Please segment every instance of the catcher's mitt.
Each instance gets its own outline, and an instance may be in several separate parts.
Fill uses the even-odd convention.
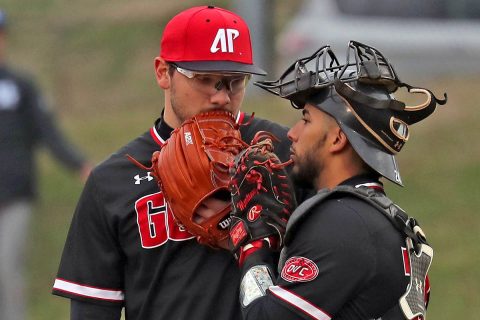
[[[273,152],[272,135],[266,132],[258,132],[250,146],[237,155],[230,171],[231,175],[230,190],[232,197],[233,210],[231,214],[232,219],[230,229],[231,249],[236,255],[239,248],[255,240],[266,238],[270,236],[278,236],[279,246],[281,246],[287,222],[290,215],[296,207],[296,201],[293,187],[287,175],[285,168],[291,161],[282,163]]]
[[[229,165],[237,154],[248,145],[242,141],[234,116],[230,112],[217,110],[196,115],[183,123],[181,127],[175,129],[160,151],[156,151],[152,156],[152,174],[156,179],[177,222],[182,225],[191,233],[196,236],[199,242],[216,248],[220,242],[228,238],[231,206],[231,200],[228,186],[230,178],[229,173]],[[228,205],[224,206],[212,217],[205,221],[198,223],[194,213],[206,198],[219,198],[228,201]]]

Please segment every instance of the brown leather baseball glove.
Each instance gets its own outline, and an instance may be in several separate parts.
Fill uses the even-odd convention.
[[[152,173],[157,179],[158,183],[177,222],[182,225],[191,233],[196,236],[199,242],[214,247],[218,247],[220,242],[227,239],[230,221],[231,201],[228,185],[230,180],[229,167],[238,153],[248,145],[242,141],[238,125],[233,115],[229,112],[217,110],[199,114],[184,122],[181,127],[175,129],[161,150],[154,153],[152,157]],[[200,206],[204,205],[204,200],[211,199],[221,199],[222,207],[217,206],[215,214],[207,219],[199,217],[196,213]]]

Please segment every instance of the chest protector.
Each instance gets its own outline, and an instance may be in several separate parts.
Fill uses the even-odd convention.
[[[314,196],[308,199],[298,206],[290,218],[287,225],[285,237],[285,245],[281,253],[278,268],[280,273],[287,259],[286,250],[301,221],[312,212],[312,208],[333,197],[355,197],[367,202],[375,208],[389,220],[401,234],[405,237],[411,273],[410,277],[410,281],[403,296],[399,299],[399,303],[392,307],[387,313],[377,320],[381,320],[420,319],[425,319],[426,309],[424,297],[424,291],[427,274],[433,258],[433,248],[427,243],[425,234],[414,218],[410,217],[397,205],[382,193],[378,192],[371,188],[365,187],[355,188],[351,186],[338,186],[332,189],[322,189]]]

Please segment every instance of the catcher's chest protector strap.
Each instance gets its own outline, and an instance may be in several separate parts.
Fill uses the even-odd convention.
[[[355,188],[350,186],[338,186],[332,189],[322,189],[317,194],[300,204],[292,214],[287,224],[285,236],[285,242],[286,246],[291,240],[292,235],[299,222],[309,214],[311,208],[318,205],[322,202],[335,195],[343,194],[356,197],[369,203],[390,220],[400,233],[410,238],[416,243],[425,243],[425,240],[420,238],[418,234],[413,231],[412,227],[409,226],[409,217],[402,209],[382,193],[377,192],[373,189],[366,187]]]
[[[286,227],[285,240],[285,245],[281,252],[278,268],[280,274],[287,259],[286,249],[292,238],[296,228],[301,221],[312,212],[312,208],[317,205],[333,196],[337,196],[342,194],[355,197],[367,202],[374,207],[387,218],[406,239],[408,249],[411,268],[410,282],[404,295],[400,298],[399,303],[394,306],[383,316],[376,320],[413,319],[419,316],[425,317],[426,310],[424,300],[423,289],[425,285],[425,279],[433,257],[433,249],[427,244],[425,236],[423,232],[418,225],[415,219],[411,218],[397,205],[385,195],[367,187],[362,187],[356,188],[349,186],[338,186],[332,189],[322,189],[314,196],[308,199],[298,206],[291,216]],[[404,317],[398,317],[402,312]]]

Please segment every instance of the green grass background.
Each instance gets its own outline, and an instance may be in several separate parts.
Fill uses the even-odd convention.
[[[153,72],[153,58],[157,55],[160,36],[164,24],[181,9],[202,2],[197,1],[123,0],[88,0],[78,1],[56,0],[2,0],[0,5],[8,11],[10,20],[9,60],[19,68],[33,74],[51,102],[61,126],[73,142],[80,147],[93,163],[98,163],[123,144],[150,127],[162,108],[163,95],[156,84]],[[406,188],[399,188],[387,183],[388,193],[408,212],[418,218],[435,249],[435,255],[430,274],[432,285],[432,296],[428,319],[478,319],[480,312],[480,252],[479,248],[480,234],[479,199],[480,164],[479,121],[480,81],[477,75],[466,76],[452,74],[438,78],[422,79],[421,85],[431,88],[439,95],[445,90],[449,93],[449,103],[424,123],[411,128],[411,138],[398,158]],[[68,319],[69,301],[50,294],[72,214],[83,185],[76,176],[57,164],[46,151],[40,151],[39,156],[39,183],[40,195],[30,233],[28,255],[29,319],[38,320]],[[301,114],[292,110],[286,102],[263,95],[252,95],[246,98],[244,109],[290,126]],[[298,4],[294,1],[288,3],[278,1],[275,24],[278,31]],[[228,8],[231,4],[227,1],[208,1]]]

